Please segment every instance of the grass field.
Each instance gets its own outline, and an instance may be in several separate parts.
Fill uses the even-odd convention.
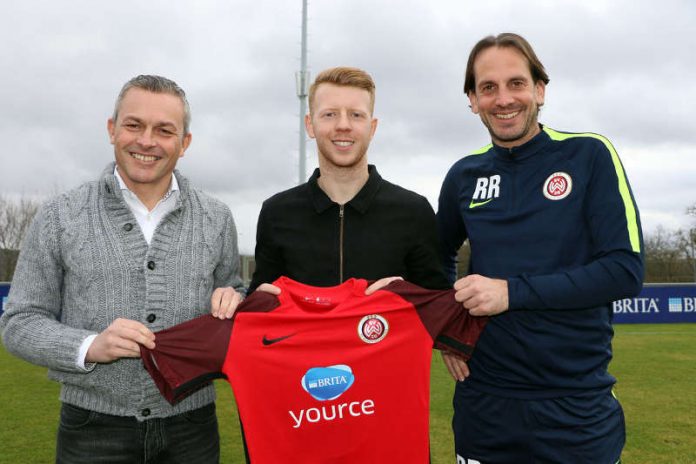
[[[614,343],[615,358],[610,367],[611,372],[619,379],[616,390],[626,412],[628,441],[623,456],[623,464],[656,464],[661,463],[696,464],[696,324],[617,325]],[[46,378],[46,370],[30,365],[11,356],[0,346],[0,463],[53,463],[56,428],[59,408],[58,394],[59,386]],[[431,434],[433,463],[454,463],[450,426],[452,383],[449,379],[437,353],[433,362],[431,401]],[[227,382],[216,381],[220,398],[218,404],[222,441],[222,463],[244,463],[238,423],[231,392]]]

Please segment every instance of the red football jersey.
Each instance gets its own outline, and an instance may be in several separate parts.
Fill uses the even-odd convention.
[[[232,321],[221,321],[210,316],[204,316],[157,333],[155,350],[141,349],[144,363],[165,397],[173,402],[214,378],[226,377],[232,385],[244,431],[251,463],[427,463],[429,459],[429,384],[432,348],[448,349],[468,358],[487,320],[483,317],[472,317],[454,298],[454,290],[430,291],[402,281],[397,281],[369,296],[364,295],[366,280],[352,279],[338,286],[328,288],[310,287],[281,276],[274,284],[282,290],[278,297],[256,291],[243,302]]]

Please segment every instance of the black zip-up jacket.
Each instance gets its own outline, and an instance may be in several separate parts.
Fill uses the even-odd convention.
[[[300,282],[315,286],[335,286],[352,277],[374,280],[390,276],[399,276],[424,288],[437,289],[450,287],[440,261],[435,215],[426,198],[382,179],[374,166],[370,164],[368,181],[352,200],[343,205],[333,202],[319,186],[317,180],[320,174],[317,168],[307,183],[274,195],[264,202],[258,220],[255,256],[256,267],[249,290],[251,292],[262,283],[271,283],[283,275]]]

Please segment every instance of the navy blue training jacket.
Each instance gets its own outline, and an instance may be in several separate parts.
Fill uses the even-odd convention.
[[[542,126],[542,132],[525,144],[511,149],[490,145],[456,162],[445,177],[439,200],[438,221],[445,265],[450,280],[454,281],[457,250],[468,237],[471,248],[469,273],[508,280],[509,310],[490,320],[469,363],[471,375],[467,382],[470,387],[493,394],[519,398],[547,398],[564,395],[590,388],[606,388],[616,381],[607,371],[612,352],[611,301],[639,293],[643,277],[642,238],[639,215],[624,169],[613,146],[607,139],[597,134],[560,132]]]

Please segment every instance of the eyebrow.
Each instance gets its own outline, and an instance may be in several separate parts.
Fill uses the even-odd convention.
[[[351,112],[356,112],[369,114],[369,110],[365,109],[354,108],[348,107],[346,108],[338,106],[336,107],[331,107],[321,108],[317,109],[318,113],[321,113],[329,111],[335,111],[333,112],[341,111],[341,109],[346,109],[346,111]]]
[[[523,75],[517,75],[511,77],[504,81],[506,82],[517,81],[522,81],[529,82],[530,80],[529,78]],[[476,87],[478,88],[483,86],[487,84],[490,84],[497,85],[497,81],[496,81],[492,79],[487,79],[489,80],[484,80],[477,82]]]
[[[168,121],[164,120],[166,121],[159,121],[154,124],[155,127],[161,127],[168,126],[173,127],[176,129],[178,128],[176,124],[174,122]],[[140,118],[136,116],[130,115],[125,115],[123,118],[123,122],[125,122],[129,120],[137,122],[141,124],[145,122]]]

